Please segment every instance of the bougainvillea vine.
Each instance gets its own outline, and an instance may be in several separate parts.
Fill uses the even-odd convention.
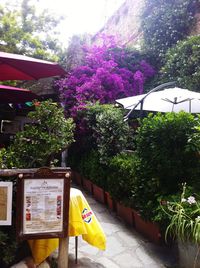
[[[90,47],[85,47],[85,60],[84,64],[75,68],[68,73],[66,77],[56,82],[59,89],[64,106],[71,116],[75,116],[78,110],[83,109],[88,102],[91,103],[98,101],[103,104],[108,103],[113,103],[116,99],[134,95],[142,94],[145,82],[154,75],[155,72],[152,66],[141,57],[137,51],[131,51],[124,48],[119,48],[113,40],[113,38],[108,39],[100,45],[94,45]]]

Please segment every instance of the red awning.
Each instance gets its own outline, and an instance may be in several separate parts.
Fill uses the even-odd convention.
[[[8,86],[2,85],[0,85],[0,104],[13,103],[17,104],[24,103],[30,101],[31,101],[38,98],[38,96],[29,90],[25,89]]]
[[[65,75],[63,74],[67,73],[65,71],[58,63],[41,60],[26,56],[22,55],[14,54],[10,53],[0,52],[0,81],[11,80],[36,80],[42,78]]]

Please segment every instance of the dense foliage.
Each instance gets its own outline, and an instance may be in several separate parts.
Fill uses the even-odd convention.
[[[11,168],[15,167],[22,168],[27,168],[44,166],[48,166],[53,163],[57,154],[61,153],[65,149],[74,141],[73,134],[74,126],[72,118],[65,119],[62,107],[58,107],[58,104],[54,103],[50,100],[48,100],[37,104],[35,111],[29,113],[28,116],[32,121],[32,123],[26,125],[23,131],[17,133],[13,142],[4,152],[1,158],[0,166],[5,168]]]
[[[106,103],[112,103],[118,98],[124,97],[132,95],[136,95],[143,92],[144,83],[153,76],[155,72],[151,65],[139,57],[139,52],[133,52],[131,53],[125,49],[118,48],[112,38],[105,38],[102,45],[95,45],[91,47],[85,47],[84,64],[81,65],[71,70],[65,78],[58,81],[57,84],[67,111],[72,115],[75,116],[78,110],[83,109],[87,102],[94,102],[98,101],[103,104]]]
[[[197,11],[198,0],[172,0],[168,1],[158,0],[146,0],[142,16],[142,26],[144,37],[144,44],[145,48],[153,57],[156,65],[161,66],[164,59],[165,53],[167,49],[175,45],[178,40],[182,40],[187,37],[193,24],[195,23],[195,16],[194,16]]]
[[[110,158],[116,155],[122,151],[130,147],[131,133],[127,122],[124,122],[123,117],[123,112],[112,104],[102,105],[98,103],[87,107],[87,109],[80,112],[82,119],[84,119],[80,125],[84,128],[79,131],[79,135],[77,137],[77,143],[69,149],[69,154],[70,164],[81,172],[84,176],[88,177],[92,180],[97,184],[106,187],[106,173],[107,175],[110,159]]]
[[[200,130],[199,126],[200,122],[199,118],[195,117],[191,114],[182,112],[178,113],[168,113],[164,115],[160,114],[155,115],[151,114],[140,122],[140,126],[136,132],[132,132],[130,139],[130,131],[125,144],[119,151],[115,151],[118,147],[109,143],[110,137],[114,134],[120,133],[121,128],[120,124],[116,124],[119,128],[116,132],[114,123],[112,128],[107,122],[113,122],[112,116],[104,118],[103,114],[108,116],[110,109],[100,112],[100,106],[97,105],[90,114],[93,124],[87,126],[91,129],[90,135],[86,137],[92,145],[83,155],[77,154],[80,158],[72,168],[78,167],[81,174],[108,190],[113,198],[125,204],[138,210],[145,219],[159,221],[164,220],[167,224],[167,219],[159,205],[159,200],[167,197],[171,198],[179,191],[181,183],[186,182],[197,189],[200,189],[199,178],[200,173],[199,165],[200,165],[198,152],[200,148]],[[104,131],[100,130],[96,118],[101,121],[100,125]],[[94,135],[97,128],[100,135]],[[116,141],[120,143],[120,134]],[[107,160],[102,163],[102,156]],[[130,147],[132,150],[125,150]],[[135,151],[132,151],[136,147]]]
[[[138,207],[144,216],[153,218],[156,214],[156,208],[158,205],[157,200],[158,196],[172,194],[176,193],[183,182],[187,182],[191,185],[198,187],[199,165],[199,161],[198,157],[194,152],[199,150],[198,146],[190,146],[192,134],[193,135],[198,132],[195,127],[197,124],[197,119],[191,114],[182,112],[178,113],[168,113],[164,115],[158,114],[154,116],[151,114],[146,118],[143,119],[136,135],[136,153],[140,161],[138,162],[136,176],[134,185],[133,196]]]
[[[97,150],[93,149],[93,150],[85,152],[85,153],[81,155],[81,158],[78,164],[76,167],[76,169],[78,165],[78,168],[81,174],[82,175],[86,178],[90,179],[93,183],[106,190],[107,188],[108,190],[107,179],[107,175],[109,174],[108,167],[104,165],[100,162],[100,156]]]
[[[111,106],[107,108],[109,109],[102,109],[102,112],[96,115],[96,124],[93,128],[97,146],[97,150],[99,154],[101,163],[108,164],[109,160],[109,158],[119,153],[125,149],[127,149],[130,132],[127,122],[124,122],[123,117],[123,112],[119,109],[116,108],[112,106]]]
[[[108,186],[108,190],[112,197],[116,200],[122,203],[127,206],[136,208],[132,201],[132,191],[134,188],[134,182],[136,175],[135,173],[138,160],[137,156],[134,154],[130,152],[123,152],[111,158],[109,168],[110,170],[107,181]]]
[[[172,81],[174,80],[178,82],[181,87],[187,88],[191,90],[200,91],[199,84],[200,86],[200,36],[192,36],[183,41],[178,42],[176,46],[172,48],[167,51],[165,60],[165,64],[161,70],[161,75],[165,81]]]

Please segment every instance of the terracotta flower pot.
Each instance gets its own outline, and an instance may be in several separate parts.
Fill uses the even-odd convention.
[[[143,220],[140,215],[139,212],[135,211],[134,210],[135,227],[138,232],[142,234],[146,237],[151,241],[157,244],[160,244],[161,242],[161,236],[160,229],[158,225],[158,224],[148,221]]]
[[[93,185],[93,194],[95,199],[101,203],[105,204],[103,203],[105,203],[104,190],[100,187],[94,184]]]
[[[93,193],[93,183],[89,180],[85,178],[84,177],[82,181],[83,184],[83,188],[88,192],[91,194]]]
[[[74,181],[77,185],[82,186],[82,177],[78,172],[74,171],[73,174],[74,172]]]
[[[107,206],[110,211],[114,211],[115,209],[115,203],[111,196],[110,196],[109,192],[105,192],[105,202]]]
[[[128,225],[133,226],[135,225],[134,218],[134,213],[132,209],[123,205],[118,202],[117,202],[116,206],[117,214],[120,218],[122,218]]]

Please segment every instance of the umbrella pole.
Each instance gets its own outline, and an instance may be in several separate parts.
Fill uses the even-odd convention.
[[[124,118],[125,121],[128,120],[128,119],[131,114],[140,103],[144,102],[145,98],[148,97],[149,93],[150,95],[151,93],[166,87],[168,86],[172,86],[175,85],[175,81],[171,82],[168,82],[160,85],[156,87],[151,90],[137,103],[128,113]],[[143,103],[141,106],[143,110]]]
[[[140,104],[140,117],[144,116],[143,115],[143,108],[144,100],[143,98]]]

